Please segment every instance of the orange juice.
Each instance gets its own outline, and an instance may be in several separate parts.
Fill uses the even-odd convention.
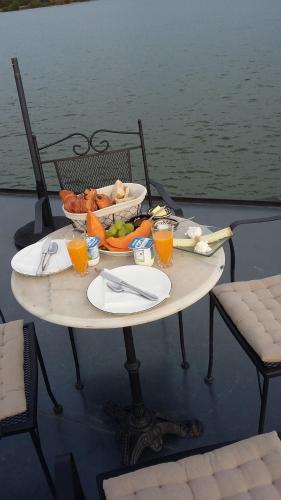
[[[173,231],[166,229],[153,232],[153,235],[155,250],[159,260],[159,264],[165,267],[170,265],[172,257],[173,251]]]
[[[87,245],[86,240],[80,239],[73,239],[68,242],[67,245],[68,252],[74,268],[76,271],[82,275],[86,273],[88,264]]]

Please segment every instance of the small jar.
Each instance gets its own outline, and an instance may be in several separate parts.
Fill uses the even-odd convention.
[[[150,238],[142,238],[138,237],[133,240],[129,246],[134,252],[134,256],[135,264],[140,265],[152,266],[154,262],[154,253],[153,240]]]
[[[96,237],[88,236],[86,238],[87,245],[88,259],[88,265],[91,266],[97,265],[100,259],[99,246],[100,238]]]

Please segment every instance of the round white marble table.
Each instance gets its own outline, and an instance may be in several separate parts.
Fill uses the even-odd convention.
[[[133,257],[102,255],[99,264],[94,267],[89,267],[89,274],[81,279],[71,268],[60,273],[44,277],[30,277],[13,272],[11,280],[12,291],[19,304],[26,310],[35,316],[55,324],[86,329],[107,329],[138,325],[151,322],[171,315],[188,307],[203,297],[212,289],[219,279],[223,271],[225,259],[223,249],[219,249],[212,257],[199,256],[180,250],[174,250],[174,261],[173,266],[164,270],[171,279],[172,287],[170,298],[150,310],[134,314],[112,314],[98,310],[88,301],[86,292],[90,283],[97,275],[96,269],[105,267],[110,269],[122,265],[133,264]],[[70,238],[72,233],[72,227],[68,226],[50,234],[50,238]],[[181,225],[181,232],[191,223],[186,220]]]
[[[111,314],[98,310],[88,301],[86,292],[90,283],[97,275],[96,269],[107,268],[112,268],[133,263],[133,257],[101,255],[100,263],[94,268],[89,267],[89,274],[85,277],[80,277],[71,269],[45,277],[31,277],[19,274],[13,271],[11,279],[12,290],[16,299],[22,307],[35,316],[52,323],[72,327],[87,329],[100,329],[123,328],[124,340],[127,358],[125,365],[129,375],[132,401],[131,409],[124,409],[113,403],[107,403],[106,411],[118,421],[120,429],[118,434],[121,438],[123,451],[123,460],[125,464],[135,464],[145,447],[149,447],[156,451],[162,448],[163,436],[170,433],[183,437],[194,437],[200,435],[203,426],[197,421],[193,421],[182,424],[162,416],[156,412],[146,408],[143,400],[139,372],[140,363],[136,357],[132,331],[132,326],[147,323],[161,319],[181,311],[196,302],[208,293],[218,281],[223,271],[225,260],[222,247],[211,257],[202,256],[179,250],[174,250],[173,266],[165,270],[171,281],[172,287],[170,297],[157,306],[149,310],[134,314]],[[54,232],[48,236],[55,239],[63,238],[70,239],[72,232],[72,226],[68,226]],[[180,223],[180,233],[184,233],[190,222],[184,219],[178,219]]]

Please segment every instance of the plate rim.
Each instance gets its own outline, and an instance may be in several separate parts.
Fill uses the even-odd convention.
[[[89,297],[89,290],[95,280],[102,277],[98,274],[91,282],[88,286],[87,291],[87,298],[92,306],[101,311],[105,312],[109,314],[128,315],[141,313],[151,309],[157,306],[170,297],[164,297],[162,300],[153,302],[151,300],[151,306],[145,308],[139,311],[119,312],[111,311],[107,309],[99,307],[92,303]],[[172,283],[170,277],[164,272],[160,269],[156,268],[152,266],[141,266],[134,264],[130,264],[128,265],[123,266],[119,266],[116,268],[110,269],[110,271],[121,268],[126,267],[128,267],[143,268],[143,267],[150,270],[154,270],[161,273],[166,277],[169,282],[170,286],[168,294],[169,293],[170,295],[172,288]]]
[[[121,257],[133,255],[133,250],[128,250],[120,252],[116,251],[106,250],[108,249],[103,249],[99,248],[99,252],[103,254],[104,255],[120,256]],[[119,267],[121,267],[120,265]]]

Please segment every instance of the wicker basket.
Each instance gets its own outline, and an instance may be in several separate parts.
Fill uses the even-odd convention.
[[[132,217],[137,215],[140,213],[141,205],[146,195],[147,191],[145,187],[139,184],[131,183],[127,183],[124,185],[129,187],[129,198],[125,201],[113,205],[93,212],[96,216],[100,218],[102,223],[107,227],[114,223],[116,220],[121,219],[127,222]],[[72,213],[65,210],[63,206],[61,206],[66,217],[70,219],[75,223],[76,222],[80,225],[86,221],[87,213]],[[106,195],[110,197],[114,186],[110,185],[96,190],[98,193]]]

